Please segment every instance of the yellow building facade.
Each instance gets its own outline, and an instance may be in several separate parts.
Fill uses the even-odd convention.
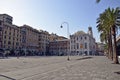
[[[27,25],[24,25],[20,27],[22,36],[21,38],[22,40],[21,46],[22,44],[22,49],[25,49],[31,51],[38,51],[39,45],[39,31],[35,29],[34,29],[31,27]]]

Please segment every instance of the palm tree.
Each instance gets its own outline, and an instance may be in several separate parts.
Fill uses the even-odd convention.
[[[97,4],[98,3],[102,0],[96,0]]]
[[[114,41],[113,49],[114,51],[114,63],[119,64],[117,52],[116,48],[117,50],[116,43],[116,32],[118,29],[119,27],[120,29],[120,8],[117,7],[116,9],[112,9],[108,8],[108,13],[110,26],[109,24],[110,28],[111,26],[112,32],[112,33]]]
[[[112,59],[112,54],[111,56],[112,52],[112,39],[110,38],[112,38],[110,33],[110,29],[107,27],[110,27],[106,24],[102,22],[104,22],[104,18],[106,15],[105,11],[104,13],[100,14],[100,16],[97,20],[97,22],[98,26],[97,24],[98,32],[100,32],[100,38],[101,42],[103,42],[107,44],[108,44],[108,52],[107,50],[108,54],[109,55],[107,55],[109,59]]]
[[[106,9],[104,13],[101,14],[97,21],[98,25],[98,29],[99,28],[101,27],[101,31],[105,30],[109,35],[110,40],[112,38],[111,35],[111,30],[112,32],[114,43],[113,47],[114,55],[114,63],[117,64],[119,63],[117,54],[116,49],[116,31],[120,26],[120,8],[117,7],[116,9],[109,9],[111,8]],[[109,40],[108,42],[110,42]]]

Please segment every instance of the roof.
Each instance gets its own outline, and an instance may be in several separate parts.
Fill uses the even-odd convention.
[[[83,31],[77,31],[77,32],[73,34],[75,35],[80,35],[87,34]]]

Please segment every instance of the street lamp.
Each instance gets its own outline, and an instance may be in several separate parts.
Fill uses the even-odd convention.
[[[67,36],[69,40],[69,26],[68,22],[63,22],[60,27],[63,28],[63,24],[66,24],[67,26]],[[69,61],[70,60],[69,55],[69,49],[67,49],[67,52],[68,57],[67,60]],[[67,48],[69,47],[68,42],[67,44]]]

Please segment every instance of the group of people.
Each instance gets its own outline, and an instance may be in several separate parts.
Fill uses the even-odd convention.
[[[1,54],[4,59],[6,57],[7,59],[10,52],[9,50],[6,50],[1,53]]]
[[[2,50],[4,51],[0,52],[2,58],[8,58],[8,56],[10,53],[10,51],[8,50]],[[19,51],[16,50],[15,52],[14,50],[15,56],[17,56],[18,59],[19,57]]]

